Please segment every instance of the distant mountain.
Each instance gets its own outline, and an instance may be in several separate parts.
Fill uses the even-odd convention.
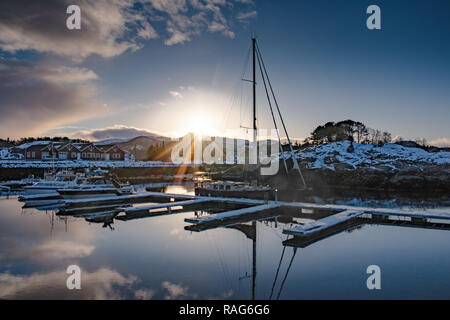
[[[106,143],[107,140],[100,142],[103,144],[116,144],[123,150],[128,152],[134,156],[136,160],[146,160],[147,152],[150,146],[156,146],[160,145],[164,142],[168,142],[171,141],[171,138],[156,135],[154,136],[139,136],[127,141],[121,141],[117,142],[117,141]],[[118,138],[114,140],[119,140]]]

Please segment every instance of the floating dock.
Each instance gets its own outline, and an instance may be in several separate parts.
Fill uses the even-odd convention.
[[[220,225],[225,221],[230,224],[234,223],[240,219],[250,219],[257,220],[264,215],[273,216],[288,212],[298,213],[302,216],[316,221],[303,224],[299,224],[292,228],[284,229],[282,233],[299,237],[308,237],[314,234],[323,234],[328,233],[342,225],[350,225],[361,217],[367,218],[374,221],[389,221],[393,217],[405,219],[418,226],[424,225],[433,220],[439,220],[432,223],[443,224],[443,228],[450,223],[441,223],[441,220],[450,221],[450,211],[436,209],[426,210],[413,210],[382,208],[376,208],[342,205],[258,200],[254,199],[199,196],[180,194],[170,194],[158,192],[144,192],[134,194],[118,196],[108,196],[95,198],[72,200],[61,200],[57,202],[63,213],[70,214],[83,209],[88,211],[90,207],[113,207],[117,205],[125,215],[116,217],[124,220],[128,220],[166,214],[185,212],[207,207],[208,206],[226,210],[224,212],[189,218],[185,219],[186,222],[199,226]],[[152,204],[126,208],[132,204],[149,202]],[[31,201],[36,200],[39,195],[25,197]],[[208,228],[198,227],[199,230]]]
[[[219,221],[223,220],[242,216],[250,214],[259,213],[268,210],[274,209],[280,206],[276,201],[271,203],[265,204],[250,207],[221,213],[198,217],[185,219],[185,222],[197,224]]]
[[[282,232],[285,234],[297,236],[299,235],[303,236],[307,236],[313,233],[319,232],[332,227],[336,225],[344,223],[357,217],[365,213],[365,211],[359,210],[346,210],[327,217],[304,225],[299,225],[294,228],[285,230]]]

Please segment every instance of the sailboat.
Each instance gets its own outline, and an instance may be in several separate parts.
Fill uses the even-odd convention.
[[[311,190],[307,185],[298,163],[296,155],[284,121],[271,83],[256,38],[252,37],[252,80],[242,79],[244,81],[252,83],[252,89],[253,97],[252,101],[253,113],[253,140],[256,144],[258,135],[256,112],[257,108],[256,97],[256,90],[257,84],[256,80],[257,72],[259,68],[274,126],[277,134],[279,149],[279,161],[283,163],[285,175],[281,175],[282,179],[272,179],[272,183],[261,185],[261,182],[271,180],[259,175],[260,165],[254,165],[250,164],[245,166],[245,177],[254,183],[242,182],[211,182],[199,184],[195,189],[195,195],[210,196],[234,197],[270,200],[278,200],[279,196],[278,192],[284,192],[287,197],[293,199],[300,195],[309,195]],[[279,126],[275,114],[279,117],[289,148],[288,152],[284,151],[278,128]]]

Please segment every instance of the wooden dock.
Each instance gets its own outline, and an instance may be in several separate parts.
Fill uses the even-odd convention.
[[[282,233],[296,236],[300,235],[305,236],[309,235],[313,233],[319,232],[332,227],[336,225],[344,223],[357,217],[365,213],[361,210],[346,210],[327,217],[304,225],[300,225],[293,228],[284,230]]]
[[[146,212],[157,209],[167,209],[175,207],[187,207],[198,204],[202,203],[209,202],[209,199],[194,199],[192,200],[180,201],[162,204],[158,204],[146,206],[129,208],[124,210],[125,214],[131,214],[141,212]]]
[[[224,221],[232,224],[241,219],[252,219],[257,220],[261,217],[278,215],[284,212],[299,212],[302,217],[317,220],[304,224],[299,224],[292,228],[282,230],[284,234],[300,237],[306,237],[316,233],[321,234],[332,230],[342,225],[351,224],[356,219],[362,216],[370,215],[370,219],[377,221],[394,217],[405,219],[419,223],[427,222],[431,220],[450,221],[450,210],[416,210],[381,208],[376,208],[341,205],[257,200],[253,199],[197,196],[182,194],[170,194],[158,192],[143,192],[135,194],[118,196],[108,196],[97,198],[74,200],[63,200],[64,208],[68,214],[72,209],[87,208],[94,206],[110,206],[117,205],[125,215],[120,217],[124,220],[147,217],[178,212],[186,212],[204,208],[217,208],[220,203],[225,211],[220,213],[204,215],[185,219],[186,222],[199,226],[204,225],[221,225]],[[137,203],[151,203],[143,206],[125,207]],[[199,227],[198,230],[207,228]]]
[[[185,222],[196,224],[208,223],[216,221],[221,221],[226,219],[230,219],[250,214],[260,213],[269,210],[277,208],[281,205],[277,204],[279,203],[273,202],[272,203],[264,204],[236,210],[215,214],[204,216],[185,219]]]

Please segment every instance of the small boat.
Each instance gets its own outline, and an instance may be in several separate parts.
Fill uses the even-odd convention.
[[[43,179],[29,186],[25,186],[23,189],[27,195],[46,194],[56,193],[58,189],[60,189],[75,186],[79,184],[84,180],[84,176],[76,174],[71,171],[65,171],[67,170],[58,172],[54,175],[45,175]]]
[[[94,176],[86,177],[79,175],[74,181],[70,180],[70,183],[59,183],[62,181],[52,181],[35,184],[40,190],[47,190],[46,193],[29,193],[19,196],[19,201],[25,202],[24,207],[33,207],[60,204],[64,203],[64,200],[74,199],[97,198],[107,196],[119,196],[133,193],[134,191],[133,187],[128,184],[121,184],[117,177],[111,176],[107,177],[99,176]]]
[[[133,193],[134,191],[133,187],[128,184],[121,184],[117,177],[109,175],[111,177],[96,176],[90,177],[86,179],[86,183],[78,185],[73,187],[58,189],[57,191],[60,196],[64,199],[75,199],[96,198],[108,196],[119,196]]]
[[[271,187],[258,185],[254,186],[244,182],[217,181],[219,182],[204,182],[195,187],[195,194],[201,196],[223,197],[240,198],[248,198],[255,199],[268,200],[273,198],[273,191]]]
[[[32,175],[27,178],[26,178],[19,180],[13,180],[0,183],[0,190],[12,191],[19,190],[20,190],[26,186],[29,186],[40,181],[42,179],[36,178]]]
[[[41,206],[45,206],[57,204],[62,203],[63,199],[61,195],[58,192],[54,191],[56,192],[47,193],[23,195],[18,196],[18,201],[25,202],[24,208],[29,208]]]

